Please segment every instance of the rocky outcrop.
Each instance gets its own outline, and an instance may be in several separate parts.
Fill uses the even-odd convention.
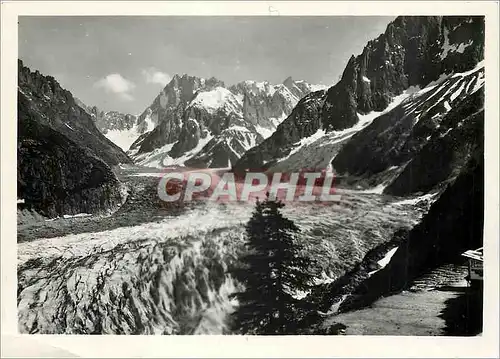
[[[71,93],[61,88],[54,78],[44,76],[37,72],[33,73],[20,62],[19,73],[18,113],[17,188],[17,197],[25,202],[19,208],[35,211],[45,216],[52,217],[64,214],[91,213],[107,211],[121,204],[122,198],[119,182],[109,166],[131,161],[123,152],[100,133],[89,115],[75,103]]]
[[[224,86],[224,83],[215,78],[205,79],[185,74],[182,77],[176,74],[155,99],[151,105],[145,109],[138,119],[139,122],[153,122],[154,128],[149,135],[135,142],[130,149],[132,154],[141,154],[150,152],[167,144],[176,142],[182,130],[183,120],[183,114],[186,107],[192,99],[196,92],[202,88],[208,91],[218,86]]]
[[[300,99],[309,93],[327,88],[325,86],[317,85],[311,85],[304,81],[295,81],[289,76],[282,84],[276,85],[272,85],[266,82],[245,81],[235,85],[230,88],[231,92],[243,96],[243,117],[247,121],[254,125],[273,130],[293,109]]]
[[[412,158],[411,162],[406,165],[403,170],[388,186],[384,192],[390,194],[401,196],[419,192],[428,192],[437,187],[438,189],[455,178],[476,150],[484,142],[484,91],[478,91],[463,101],[443,118],[439,131],[435,131],[431,138]]]
[[[185,75],[181,77],[176,75],[155,100],[142,116],[150,118],[159,125],[149,134],[138,138],[129,151],[135,162],[141,165],[161,167],[172,165],[183,165],[195,167],[226,167],[236,163],[243,154],[269,136],[303,96],[316,87],[303,82],[287,78],[283,84],[273,85],[266,82],[245,81],[228,88],[220,81],[213,78],[208,80]]]

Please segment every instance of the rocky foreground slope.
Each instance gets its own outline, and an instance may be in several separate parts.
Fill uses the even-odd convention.
[[[52,217],[63,214],[92,213],[110,209],[121,203],[120,183],[109,167],[121,163],[130,163],[130,160],[124,152],[99,132],[90,115],[77,105],[70,92],[61,88],[53,77],[41,75],[38,71],[33,72],[19,61],[18,110],[17,196],[24,202],[21,206],[23,209],[34,210],[46,216]]]
[[[332,303],[340,301],[337,305],[339,313],[358,309],[369,305],[379,298],[410,288],[414,280],[434,269],[447,264],[462,264],[465,260],[460,256],[465,250],[482,247],[483,241],[484,205],[484,154],[482,146],[478,146],[473,152],[463,169],[454,182],[449,184],[418,225],[408,232],[397,232],[387,246],[393,251],[392,256],[383,269],[367,271],[365,267],[368,262],[367,258],[355,269],[330,285],[323,294],[323,307],[326,311]]]
[[[131,147],[129,153],[136,163],[147,166],[162,167],[173,165],[182,165],[196,167],[227,167],[233,164],[248,150],[261,142],[272,134],[278,125],[291,111],[299,99],[317,87],[302,81],[296,81],[288,78],[280,85],[272,85],[266,82],[247,81],[228,87],[221,81],[214,78],[206,79],[185,75],[175,75],[153,102],[139,117],[138,121],[151,120],[156,126],[154,130],[139,137]]]

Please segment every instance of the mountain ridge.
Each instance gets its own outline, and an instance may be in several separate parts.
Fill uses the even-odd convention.
[[[22,210],[35,211],[45,216],[52,217],[68,214],[106,212],[120,205],[123,197],[121,185],[110,167],[131,162],[123,151],[100,133],[91,117],[87,112],[77,105],[71,93],[61,87],[53,77],[43,75],[38,71],[32,71],[18,60],[18,111],[17,116],[18,126],[17,149],[17,196],[23,202],[17,207]]]
[[[309,113],[306,129],[304,123],[296,120],[294,113],[305,112],[312,102],[300,101],[292,113],[281,125],[286,131],[278,130],[265,141],[249,151],[233,166],[233,170],[262,169],[270,171],[294,171],[308,168],[332,171],[341,178],[340,184],[352,187],[367,188],[379,186],[382,190],[403,171],[407,163],[422,150],[435,132],[445,136],[441,129],[449,130],[460,125],[460,119],[446,120],[447,113],[478,90],[484,91],[484,71],[481,61],[484,57],[484,17],[406,17],[399,17],[388,25],[386,31],[376,39],[369,41],[360,55],[351,56],[339,82],[327,90],[324,95],[314,97],[314,112]],[[408,194],[419,190],[408,186],[406,190],[397,193]],[[463,139],[464,147],[475,139]],[[394,187],[389,186],[386,191],[395,191]],[[306,96],[309,101],[313,99],[311,94]],[[435,173],[437,179],[443,177]]]
[[[199,167],[225,167],[237,161],[243,153],[269,136],[292,109],[303,94],[308,93],[314,86],[302,81],[295,81],[289,76],[282,84],[272,85],[268,82],[260,82],[247,80],[228,87],[221,81],[213,77],[208,80],[188,75],[175,75],[139,118],[148,118],[157,125],[150,133],[140,137],[131,146],[129,154],[137,164],[161,167],[169,165],[183,165]]]

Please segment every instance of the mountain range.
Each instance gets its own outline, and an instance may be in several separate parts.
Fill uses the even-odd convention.
[[[105,112],[85,104],[60,87],[54,78],[31,71],[19,62],[19,122],[26,113],[35,113],[41,126],[48,126],[78,144],[90,154],[111,166],[132,161],[141,166],[162,167],[179,165],[198,168],[213,167],[232,168],[236,171],[263,169],[273,172],[309,169],[326,169],[334,171],[340,184],[362,188],[373,188],[397,195],[425,192],[449,182],[456,176],[482,138],[484,67],[484,19],[480,17],[399,17],[388,25],[385,32],[367,44],[359,56],[351,56],[339,82],[329,88],[287,78],[283,83],[275,85],[266,82],[246,81],[230,86],[213,77],[208,79],[186,75],[175,75],[145,110],[138,116],[111,111]],[[437,149],[443,156],[433,156]]]
[[[340,183],[365,188],[377,186],[389,193],[400,195],[429,190],[456,175],[482,137],[484,78],[484,19],[480,17],[399,17],[389,24],[385,33],[368,43],[361,54],[350,59],[340,81],[325,92],[315,92],[304,97],[270,137],[246,153],[233,167],[237,171],[260,168],[272,171],[291,171],[305,168],[330,169],[338,176]],[[443,156],[434,156],[437,149]]]
[[[308,84],[304,81],[294,81],[290,76],[282,84],[272,85],[266,82],[245,81],[232,86],[226,87],[223,82],[214,78],[207,79],[186,75],[175,75],[153,102],[138,118],[138,122],[149,121],[156,125],[154,130],[141,136],[133,143],[128,152],[129,156],[139,165],[157,167],[176,165],[183,165],[193,167],[230,167],[248,150],[261,142],[272,134],[276,127],[292,110],[300,98],[321,86]]]
[[[18,107],[17,192],[19,206],[49,217],[80,213],[96,213],[120,207],[126,195],[116,174],[121,164],[130,164],[136,171],[139,166],[162,168],[173,166],[201,168],[230,168],[237,173],[259,170],[271,173],[310,170],[325,170],[335,173],[337,186],[382,199],[404,197],[400,202],[424,203],[423,215],[412,228],[379,234],[385,238],[384,248],[394,245],[389,262],[373,273],[360,262],[344,274],[320,288],[321,312],[328,312],[334,304],[339,312],[367,306],[381,296],[405,289],[413,279],[445,263],[464,263],[460,255],[465,250],[482,246],[484,215],[484,107],[485,87],[484,50],[484,16],[400,16],[388,25],[385,32],[367,44],[359,55],[350,57],[339,81],[328,89],[287,78],[283,83],[274,85],[267,82],[245,81],[229,87],[214,77],[207,79],[186,75],[175,75],[144,111],[137,116],[87,106],[62,87],[54,78],[29,69],[19,60]],[[345,200],[332,207],[331,217],[359,204]],[[156,201],[157,180],[149,177],[148,188]],[[139,176],[131,177],[139,188],[135,195],[146,187]],[[316,230],[323,232],[320,219],[310,225]],[[355,247],[365,239],[351,234]],[[138,204],[131,194],[130,208]],[[191,229],[193,222],[187,216],[185,222]],[[185,267],[174,265],[185,274]],[[368,229],[365,236],[375,236]],[[214,259],[212,248],[208,259]]]

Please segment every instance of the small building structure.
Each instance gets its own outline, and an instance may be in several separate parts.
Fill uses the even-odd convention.
[[[470,287],[478,287],[482,286],[483,280],[484,270],[483,261],[484,263],[483,256],[483,247],[473,250],[468,250],[461,255],[468,258],[468,273],[467,280]]]

